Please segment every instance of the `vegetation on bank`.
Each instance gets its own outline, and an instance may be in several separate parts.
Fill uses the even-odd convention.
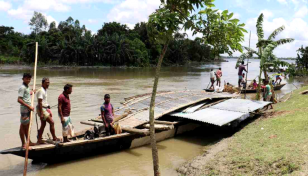
[[[5,26],[0,26],[0,55],[19,57],[21,62],[32,63],[34,59],[35,46],[35,42],[39,42],[39,62],[44,63],[53,63],[61,65],[73,65],[130,66],[146,67],[152,65],[156,65],[159,57],[164,45],[156,38],[151,39],[150,33],[156,31],[150,31],[148,24],[144,22],[138,23],[131,30],[127,25],[114,22],[103,23],[102,28],[95,33],[87,29],[85,25],[81,25],[79,20],[69,17],[67,20],[59,22],[58,27],[55,22],[48,24],[45,16],[35,11],[33,16],[29,23],[32,31],[29,35],[16,32],[13,27]],[[241,43],[244,39],[244,33],[247,31],[243,28],[246,24],[241,24],[238,19],[234,18],[232,13],[227,10],[221,12],[217,9],[211,9],[215,6],[210,6],[195,14],[191,12],[186,15],[187,19],[176,19],[175,13],[183,9],[172,9],[173,13],[170,17],[173,22],[178,21],[179,24],[188,19],[191,21],[184,26],[176,26],[169,40],[163,65],[182,65],[188,62],[200,62],[213,60],[218,58],[220,54],[226,53],[230,55],[236,51],[242,51]],[[178,32],[187,29],[195,29],[194,35],[198,33],[203,35],[192,40],[188,38],[187,34]],[[213,0],[208,1],[213,3]]]
[[[308,165],[306,161],[308,160],[308,137],[307,125],[308,121],[307,114],[308,95],[299,94],[304,90],[308,90],[307,86],[293,92],[293,93],[288,101],[279,103],[275,106],[273,111],[249,124],[243,129],[227,140],[226,148],[216,153],[214,157],[202,164],[202,168],[192,171],[197,175],[226,175],[230,176],[245,175],[249,175],[253,176],[258,175],[307,175],[308,171]],[[193,166],[194,162],[188,165]],[[287,99],[290,95],[286,95]]]

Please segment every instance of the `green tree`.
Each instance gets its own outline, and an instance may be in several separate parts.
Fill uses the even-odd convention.
[[[300,47],[297,51],[298,54],[297,55],[296,64],[298,69],[303,70],[301,69],[306,69],[307,71],[308,67],[308,47],[305,47],[305,49],[302,45],[301,48]]]
[[[218,59],[220,54],[227,53],[231,56],[233,52],[238,51],[242,52],[242,48],[241,44],[244,40],[244,33],[248,33],[244,28],[245,24],[239,24],[239,20],[232,17],[234,14],[229,12],[227,9],[220,13],[218,9],[214,10],[210,7],[209,7],[204,10],[202,10],[197,14],[191,17],[196,21],[196,26],[198,30],[194,31],[203,33],[203,38],[205,43],[211,45],[213,49],[212,48],[213,57]]]
[[[160,175],[159,162],[155,136],[154,119],[154,115],[155,101],[158,83],[160,71],[163,59],[167,50],[169,42],[172,38],[174,33],[179,30],[179,26],[183,25],[185,29],[192,29],[193,25],[193,21],[188,20],[189,15],[197,8],[206,6],[212,6],[213,0],[165,0],[161,0],[161,4],[160,8],[150,15],[148,25],[148,30],[150,38],[153,42],[153,40],[163,45],[163,48],[160,55],[156,69],[156,71],[153,88],[150,106],[150,111],[149,115],[150,123],[150,132],[152,151],[153,163],[154,175],[156,176]]]
[[[37,34],[42,31],[46,29],[48,27],[48,23],[47,20],[44,15],[40,13],[35,11],[33,16],[30,21],[29,24],[31,27],[31,28],[35,34]]]

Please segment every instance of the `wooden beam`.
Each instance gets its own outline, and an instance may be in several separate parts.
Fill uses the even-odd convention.
[[[97,125],[98,126],[103,126],[105,125],[101,123],[97,123],[89,121],[82,121],[79,123],[86,125],[93,126]]]
[[[179,123],[180,122],[175,122],[165,121],[155,120],[154,123],[159,124],[172,125]]]
[[[154,124],[155,131],[156,130],[161,131],[165,131],[169,130],[174,129],[174,126],[172,125],[168,125],[158,124]],[[150,129],[150,124],[146,124],[142,126],[145,128]]]
[[[129,133],[142,135],[147,136],[150,134],[149,130],[143,130],[134,128],[126,127],[120,127],[123,129],[121,130]]]

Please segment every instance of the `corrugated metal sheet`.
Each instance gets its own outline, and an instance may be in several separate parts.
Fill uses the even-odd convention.
[[[235,120],[245,119],[250,116],[249,115],[250,113],[262,108],[267,105],[271,103],[269,102],[264,102],[248,100],[238,99],[230,99],[223,102],[205,109],[200,110],[192,113],[186,113],[182,112],[169,114],[172,116],[180,117],[198,121],[207,123],[219,126],[222,126],[227,124]]]
[[[239,112],[238,112],[223,110],[208,108],[207,108],[199,111],[197,111],[193,113],[185,113],[179,112],[181,113],[176,113],[170,114],[173,116],[185,118],[198,121],[207,123],[219,126],[222,126],[231,122],[235,120],[244,116],[247,116],[247,114]]]
[[[240,112],[247,113],[255,111],[258,109],[262,108],[269,104],[270,104],[270,102],[258,101],[247,100],[241,99],[230,99],[228,100],[218,104],[211,107],[210,108],[225,110]]]

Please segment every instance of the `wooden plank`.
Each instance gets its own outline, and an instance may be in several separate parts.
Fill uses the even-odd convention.
[[[178,122],[173,122],[167,121],[156,120],[153,122],[157,124],[161,124],[172,125],[180,123]]]
[[[164,131],[170,130],[175,128],[174,127],[173,125],[168,125],[158,124],[154,124],[154,126],[155,130]],[[142,126],[145,128],[150,129],[150,124],[146,124]]]
[[[73,146],[80,145],[88,143],[88,140],[86,140],[82,139],[84,140],[73,141],[65,143],[60,143],[59,146],[68,147],[69,146]]]
[[[104,126],[104,124],[100,123],[93,122],[89,121],[82,121],[79,123],[86,125],[93,126],[97,125],[98,126]]]
[[[150,131],[149,133],[149,130],[144,130],[128,127],[122,127],[121,125],[122,131],[123,131],[134,134],[144,135],[145,136],[149,135]]]
[[[55,145],[51,144],[40,144],[42,145],[32,146],[31,145],[32,150],[39,151],[39,150],[43,150],[55,148]]]
[[[105,141],[115,139],[116,139],[129,136],[132,134],[128,133],[122,133],[120,134],[119,134],[108,136],[97,138],[96,138],[93,140],[88,140],[88,143],[91,143]]]

